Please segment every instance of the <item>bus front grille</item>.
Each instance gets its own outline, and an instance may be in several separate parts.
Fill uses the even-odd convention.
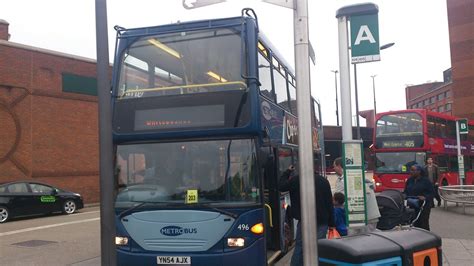
[[[172,248],[179,249],[200,248],[206,245],[207,241],[206,240],[186,239],[145,239],[144,241],[148,248],[154,248],[152,249],[161,248]]]

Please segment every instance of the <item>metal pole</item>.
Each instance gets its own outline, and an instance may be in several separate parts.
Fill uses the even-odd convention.
[[[299,147],[298,152],[299,156],[301,208],[302,220],[302,232],[304,265],[310,266],[318,264],[316,220],[316,208],[313,163],[313,152],[311,122],[311,100],[309,62],[309,40],[308,17],[308,7],[307,0],[296,0],[294,16],[294,35],[296,76],[298,89],[297,94],[298,134]]]
[[[355,95],[356,113],[356,119],[357,135],[357,139],[359,139],[361,138],[360,127],[359,113],[358,96],[357,77],[357,64],[353,64],[354,66],[354,77]]]
[[[337,122],[337,126],[339,126],[339,116],[338,105],[338,101],[337,84],[337,76],[338,70],[332,70],[333,73],[334,71],[335,77],[335,87],[336,103],[336,114]]]
[[[326,162],[324,136],[324,129],[322,119],[321,106],[319,102],[316,102],[318,106],[319,119],[321,132],[319,141],[321,142],[321,154],[322,160],[321,158],[322,170],[322,175],[326,177]]]
[[[112,131],[111,100],[109,76],[109,66],[107,22],[107,13],[106,0],[95,0],[96,16],[97,61],[97,68],[99,120],[100,181],[100,215],[101,237],[101,265],[116,265],[115,233],[114,192],[113,160],[112,155],[113,148],[112,143]]]
[[[372,75],[371,77],[373,81],[373,93],[374,109],[374,122],[375,120],[375,115],[377,114],[376,107],[376,99],[375,86],[375,82],[374,80],[377,75]]]
[[[338,28],[339,50],[339,60],[341,100],[341,109],[342,131],[343,142],[346,141],[352,140],[352,126],[351,101],[350,78],[350,69],[348,49],[348,36],[347,21],[347,17],[343,16],[338,18]]]
[[[459,121],[456,121],[456,131],[457,147],[458,165],[459,184],[462,185],[464,185],[464,164],[462,155],[461,151],[460,132],[459,125]]]

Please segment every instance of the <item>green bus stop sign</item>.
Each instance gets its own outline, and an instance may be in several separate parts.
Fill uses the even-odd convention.
[[[459,121],[458,119],[459,127],[459,134],[468,134],[468,120],[466,119],[460,119]]]

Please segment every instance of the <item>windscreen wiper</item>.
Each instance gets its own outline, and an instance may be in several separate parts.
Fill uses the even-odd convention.
[[[147,204],[160,204],[164,203],[169,204],[173,204],[169,202],[155,201],[130,201],[133,202],[140,203],[138,204],[133,206],[123,211],[118,215],[119,219],[120,219],[129,214],[134,210],[143,206]]]
[[[224,214],[230,216],[235,219],[236,217],[237,219],[238,215],[234,213],[218,208],[214,207],[209,204],[199,204],[198,206],[209,208],[222,214]]]

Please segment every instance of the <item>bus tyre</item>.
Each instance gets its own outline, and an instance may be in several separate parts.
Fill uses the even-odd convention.
[[[9,214],[9,209],[4,206],[0,206],[0,223],[2,223],[7,222],[10,217]]]
[[[76,205],[74,201],[75,200],[68,200],[64,202],[63,207],[63,213],[68,214],[73,214],[76,210]]]

